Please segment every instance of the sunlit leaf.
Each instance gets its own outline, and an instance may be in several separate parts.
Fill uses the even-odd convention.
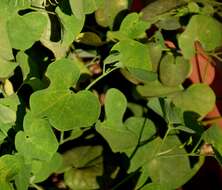
[[[195,53],[195,49],[194,45],[195,41],[199,41],[201,44],[204,50],[209,51],[211,51],[220,46],[221,46],[222,40],[222,24],[213,18],[209,16],[203,15],[196,15],[191,18],[191,19],[185,31],[179,36],[178,41],[184,57],[190,59]]]
[[[48,121],[44,119],[38,119],[32,118],[31,114],[29,113],[26,117],[24,123],[24,131],[25,132],[21,131],[16,134],[15,145],[17,150],[20,154],[24,155],[27,160],[31,159],[46,160],[44,161],[50,160],[57,150],[58,148],[58,142]]]
[[[178,95],[173,98],[173,103],[177,106],[181,108],[186,111],[192,111],[197,113],[201,116],[205,116],[206,114],[212,110],[215,104],[215,95],[213,91],[208,85],[204,84],[193,84],[187,89],[183,92],[179,93]]]
[[[41,13],[37,12],[32,12],[22,16],[16,15],[10,18],[10,19],[7,24],[7,28],[10,42],[12,47],[16,49],[19,49],[24,50],[30,48],[34,43],[40,39],[42,34],[44,30],[47,25],[47,19],[45,15]],[[34,20],[35,22],[32,21]]]

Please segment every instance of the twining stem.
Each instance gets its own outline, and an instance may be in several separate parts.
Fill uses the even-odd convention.
[[[97,78],[86,87],[85,90],[88,90],[93,86],[99,81],[109,74],[115,70],[119,69],[119,67],[115,67],[111,69],[106,72]]]

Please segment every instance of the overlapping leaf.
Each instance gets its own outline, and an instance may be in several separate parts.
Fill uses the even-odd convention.
[[[127,101],[125,97],[119,90],[115,89],[110,89],[107,93],[105,101],[106,120],[105,121],[101,123],[97,123],[97,130],[107,141],[111,147],[114,152],[123,151],[124,151],[131,148],[136,146],[138,141],[138,137],[133,132],[129,130],[123,125],[122,118],[127,106]]]
[[[50,160],[57,150],[58,148],[58,142],[48,121],[44,119],[36,119],[32,117],[30,113],[28,115],[27,113],[24,123],[24,131],[25,132],[21,131],[16,134],[15,145],[18,152],[23,155],[27,160],[32,159],[44,160],[46,161]]]
[[[69,90],[68,88],[74,85],[77,81],[79,77],[79,70],[75,62],[67,59],[62,59],[51,64],[46,73],[50,80],[50,84],[49,88],[41,91],[35,92],[31,97],[31,111],[35,117],[47,117],[50,123],[56,128],[63,131],[70,130],[74,128],[86,127],[90,126],[97,121],[100,113],[100,105],[98,100],[95,95],[88,91],[81,91],[76,94]],[[64,80],[64,72],[66,76]]]
[[[189,59],[190,58],[194,55],[196,50],[194,45],[195,41],[199,41],[201,44],[204,50],[209,51],[211,51],[220,46],[221,46],[222,40],[222,24],[213,18],[209,16],[203,15],[196,15],[191,18],[191,19],[186,29],[179,37],[178,41],[184,57]]]
[[[120,55],[119,54],[120,60],[119,60],[123,65],[124,67],[134,69],[141,69],[147,71],[152,71],[152,67],[151,60],[149,53],[149,50],[147,46],[141,43],[130,39],[125,39],[127,40],[121,40],[120,42],[113,46],[112,50],[115,51],[119,51]],[[134,52],[133,54],[131,53]]]
[[[12,186],[11,180],[13,180],[20,170],[22,166],[22,164],[21,159],[17,156],[13,155],[9,155],[7,154],[1,157],[0,158],[0,187],[5,190],[12,190],[13,188],[13,184]]]
[[[188,76],[190,72],[191,65],[188,60],[186,60],[182,57],[179,56],[175,57],[171,54],[166,54],[161,61],[159,69],[159,76],[162,83],[167,86],[177,86],[183,83]]]
[[[9,37],[9,40],[13,48],[18,49],[24,50],[30,48],[36,41],[40,40],[42,33],[43,35],[44,30],[47,25],[47,19],[46,15],[38,12],[32,12],[23,16],[15,15],[11,17],[7,24],[7,29]]]
[[[108,0],[104,0],[104,2],[103,6],[99,7],[99,8],[95,13],[95,17],[98,24],[104,27],[108,27],[112,28],[113,26],[114,20],[118,13],[122,10],[126,9],[128,6],[128,1],[126,0],[114,0],[112,1]]]
[[[97,181],[97,178],[103,174],[103,166],[102,147],[100,146],[81,146],[83,147],[78,147],[70,150],[64,153],[63,157],[64,165],[66,169],[65,176],[64,175],[66,184],[72,189],[75,190],[98,189],[99,185]]]
[[[70,5],[73,13],[77,18],[81,18],[85,16],[85,14],[89,14],[94,12],[96,10],[103,5],[104,1],[102,0],[78,0],[80,1],[73,0],[69,0]]]
[[[138,85],[137,88],[138,91],[142,96],[147,97],[164,97],[171,94],[179,92],[182,90],[182,87],[178,86],[169,87],[169,86],[164,85],[158,81],[156,80],[154,81],[146,82],[145,85]]]
[[[195,112],[201,116],[205,116],[206,114],[212,110],[215,104],[215,95],[213,91],[208,85],[204,84],[193,84],[187,89],[183,92],[179,93],[178,95],[173,98],[173,103],[177,106],[181,108],[186,111],[191,111]]]

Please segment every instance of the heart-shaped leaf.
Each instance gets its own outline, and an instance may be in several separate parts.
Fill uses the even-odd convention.
[[[46,161],[50,160],[57,150],[58,148],[58,143],[56,138],[48,121],[44,119],[36,119],[29,113],[30,114],[26,114],[24,124],[24,131],[25,132],[21,131],[16,134],[15,143],[16,148],[19,153],[23,155],[27,160],[32,159],[44,160]]]
[[[70,88],[74,84],[76,84],[78,80],[80,75],[80,71],[77,65],[78,63],[75,62],[71,60],[63,58],[53,63],[48,67],[46,75],[48,76],[51,82],[50,85],[49,89],[52,90],[54,89],[61,90]],[[65,78],[64,76],[63,74],[65,74]]]
[[[47,117],[51,125],[59,130],[64,131],[74,129],[74,128],[89,127],[96,122],[99,116],[100,112],[100,105],[98,99],[95,95],[88,91],[81,91],[76,94],[68,90],[49,90],[45,89],[47,90],[38,91],[34,93],[31,97],[31,102],[30,102],[32,114],[36,117]]]
[[[105,104],[106,120],[102,122],[103,123],[98,122],[96,128],[99,133],[105,138],[111,147],[114,152],[123,152],[136,146],[138,141],[138,136],[124,126],[122,120],[123,114],[125,113],[127,106],[127,101],[125,97],[119,90],[115,89],[111,89],[106,93]]]
[[[147,46],[143,44],[136,41],[130,39],[126,39],[121,41],[115,45],[113,46],[112,50],[116,50],[120,52],[120,62],[127,68],[140,69],[148,71],[152,71],[152,67],[151,60],[149,53],[149,50]],[[133,54],[131,53],[134,52]]]
[[[70,150],[64,153],[63,157],[64,159],[64,164],[70,169],[66,169],[65,176],[64,176],[66,184],[72,189],[75,190],[89,190],[98,189],[99,185],[97,181],[97,178],[103,174],[103,166],[102,147],[100,146],[81,146],[83,147],[78,147]]]
[[[46,15],[39,12],[32,12],[23,16],[15,15],[11,17],[7,24],[7,28],[10,42],[12,47],[16,49],[19,49],[24,50],[30,48],[34,43],[40,39],[42,34],[44,30],[47,25],[47,19]]]
[[[204,84],[193,84],[187,89],[185,91],[178,94],[173,99],[173,103],[177,106],[181,108],[185,111],[192,111],[197,113],[201,116],[205,116],[206,114],[212,110],[215,104],[215,99],[216,101],[215,95],[213,91],[208,85]]]
[[[166,54],[161,61],[159,69],[159,73],[160,79],[163,84],[167,86],[177,86],[184,82],[184,81],[188,76],[190,72],[191,65],[187,59],[186,61],[183,57],[179,56],[175,57],[171,54]]]
[[[114,89],[109,89],[106,95],[105,100],[105,104],[106,120],[111,121],[117,124],[122,123],[122,119],[127,107],[127,101],[124,95],[118,90],[113,88]]]
[[[220,46],[221,46],[222,40],[222,24],[210,16],[202,15],[194,15],[189,22],[189,23],[186,29],[179,37],[178,42],[179,40],[179,45],[182,51],[184,57],[189,59],[193,56],[195,55],[195,49],[194,45],[195,41],[199,41],[204,49],[204,50],[209,51],[211,51]]]
[[[32,178],[34,183],[38,183],[43,181],[47,179],[52,173],[57,171],[62,165],[62,156],[60,154],[56,153],[55,153],[51,159],[47,161],[37,160],[32,160],[32,164],[31,162],[32,168]]]

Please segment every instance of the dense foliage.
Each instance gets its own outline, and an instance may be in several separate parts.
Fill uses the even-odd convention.
[[[0,190],[26,190],[33,187],[38,190],[61,189],[86,190],[101,189],[170,190],[179,188],[193,177],[203,164],[206,156],[213,156],[221,163],[222,149],[222,130],[212,121],[206,121],[205,116],[215,107],[216,95],[203,78],[202,83],[191,84],[188,80],[192,71],[192,65],[190,61],[201,49],[210,64],[221,64],[222,26],[222,3],[212,0],[157,0],[150,3],[139,13],[129,11],[132,1],[122,0],[62,0],[58,1],[36,0],[0,0],[0,163]],[[203,144],[210,144],[210,152],[203,149]],[[212,125],[207,130],[206,125]]]

